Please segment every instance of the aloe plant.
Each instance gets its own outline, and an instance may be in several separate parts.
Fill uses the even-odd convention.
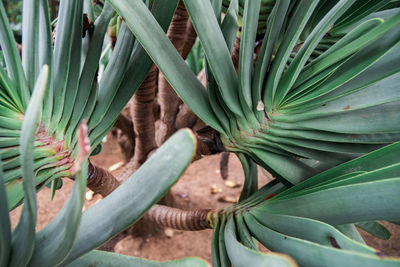
[[[123,107],[144,79],[153,63],[131,33],[125,24],[121,25],[118,42],[101,77],[97,78],[104,37],[110,20],[115,12],[106,1],[98,17],[94,17],[91,2],[81,0],[61,1],[55,29],[50,22],[48,0],[23,1],[22,36],[22,50],[20,55],[2,3],[0,3],[0,43],[4,65],[0,66],[0,108],[1,112],[0,133],[1,154],[0,205],[0,266],[65,266],[84,254],[96,248],[138,220],[149,207],[159,200],[179,177],[192,159],[195,148],[195,139],[189,131],[183,131],[177,134],[154,154],[152,158],[113,194],[81,215],[88,174],[88,156],[93,152],[110,129]],[[46,185],[52,185],[53,194],[59,177],[75,178],[74,188],[65,205],[55,218],[41,232],[35,233],[36,219],[36,192]],[[166,31],[178,2],[153,1],[150,8]],[[20,221],[12,232],[8,212],[24,202]],[[153,266],[163,264],[125,256],[120,262]],[[202,265],[206,263],[197,259],[187,258],[175,262],[183,266]],[[96,259],[103,257],[105,262],[116,256],[98,252]],[[167,166],[173,166],[161,176],[161,169]],[[183,152],[173,156],[178,150]]]
[[[254,237],[273,250],[288,253],[303,266],[338,265],[355,262],[372,266],[399,265],[398,260],[380,259],[374,251],[347,238],[344,234],[361,241],[352,224],[366,221],[364,228],[376,233],[381,227],[375,220],[398,220],[399,215],[392,204],[399,202],[397,179],[399,172],[394,169],[388,177],[379,172],[395,162],[386,164],[385,159],[378,160],[379,167],[367,159],[396,150],[398,144],[355,159],[400,139],[398,81],[400,69],[400,12],[397,1],[205,1],[183,0],[205,53],[208,88],[203,87],[155,22],[141,1],[109,0],[113,5],[182,100],[205,122],[217,131],[226,149],[237,154],[242,163],[245,174],[245,183],[239,203],[225,210],[209,214],[209,225],[214,228],[213,245],[213,262],[214,266],[244,265],[252,259],[270,261],[291,266],[294,261],[275,255],[263,255],[255,252]],[[256,163],[268,170],[277,180],[258,192]],[[342,247],[336,239],[312,239],[313,229],[323,232],[329,229],[347,244]],[[238,72],[234,67],[231,56],[233,45],[239,29],[241,24]],[[259,54],[254,58],[255,40],[261,32],[259,23],[261,16],[266,22],[265,32]],[[360,199],[368,198],[368,194],[378,202],[376,209],[362,208]],[[312,230],[303,235],[292,228],[297,224]],[[273,224],[274,219],[282,221],[282,225]],[[327,211],[339,210],[330,217]],[[225,16],[221,22],[221,12],[224,8]],[[346,170],[349,159],[352,167]]]
[[[219,132],[226,149],[240,154],[244,165],[259,164],[288,186],[295,184],[319,172],[374,150],[399,139],[397,82],[399,69],[398,63],[400,16],[397,7],[380,11],[389,1],[377,5],[368,4],[361,6],[353,1],[339,1],[334,5],[330,2],[278,1],[268,17],[267,29],[257,61],[253,62],[253,52],[261,1],[245,1],[238,73],[234,69],[230,53],[238,28],[236,21],[238,14],[238,1],[232,1],[224,19],[220,25],[221,2],[213,1],[214,7],[207,1],[184,1],[203,47],[207,61],[208,86],[206,91],[177,53],[140,1],[111,0],[112,4],[125,19],[130,28],[185,103],[205,122]],[[250,186],[248,191],[254,191],[255,186]]]
[[[180,214],[192,221],[188,224],[169,216],[170,208],[149,210],[159,223],[187,230],[213,229],[212,246],[213,266],[298,266],[339,266],[343,265],[398,266],[400,260],[381,256],[378,251],[365,245],[354,224],[386,239],[388,231],[376,220],[400,221],[399,170],[400,143],[389,144],[400,139],[398,85],[400,66],[400,12],[397,1],[262,1],[207,1],[185,0],[185,4],[204,51],[207,77],[207,90],[203,87],[164,34],[179,1],[111,0],[105,3],[98,18],[88,0],[61,1],[53,46],[47,0],[23,1],[22,56],[21,60],[2,4],[0,4],[0,40],[6,67],[0,69],[0,121],[2,170],[0,185],[0,264],[7,266],[64,266],[107,265],[117,262],[123,265],[161,265],[204,266],[204,261],[191,258],[161,263],[93,250],[138,220],[176,181],[192,159],[195,149],[195,138],[189,131],[180,131],[164,144],[134,175],[98,204],[81,214],[87,175],[88,158],[112,126],[123,107],[145,78],[154,61],[183,101],[205,122],[216,130],[226,149],[237,153],[245,173],[245,183],[239,203],[217,211],[201,210]],[[54,220],[39,233],[35,233],[36,213],[36,190],[49,183],[55,188],[57,179],[62,176],[75,177],[75,186],[66,204]],[[116,45],[100,78],[96,77],[107,28],[114,12],[111,6],[126,20],[120,27]],[[268,170],[276,179],[258,190],[256,163]],[[11,234],[8,212],[23,201],[24,207],[19,224]],[[241,41],[237,74],[231,56],[233,45],[239,35]],[[257,36],[265,32],[260,52],[254,60],[254,46]],[[273,252],[264,254],[258,251],[257,240]],[[83,29],[83,13],[95,24]],[[227,13],[221,22],[221,9]]]
[[[0,29],[0,42],[5,62],[5,68],[0,70],[1,80],[1,152],[9,209],[15,208],[23,200],[23,183],[21,179],[21,158],[19,145],[21,138],[21,128],[34,83],[41,68],[47,64],[49,80],[43,102],[42,115],[35,133],[34,154],[35,186],[38,190],[49,183],[55,188],[57,177],[72,177],[75,171],[73,167],[77,154],[77,141],[76,134],[79,123],[83,120],[87,120],[91,147],[95,149],[113,125],[121,110],[144,79],[153,63],[125,24],[121,25],[118,42],[99,80],[96,75],[102,51],[104,39],[110,19],[116,13],[106,1],[99,16],[95,18],[90,1],[77,0],[71,1],[61,1],[54,35],[54,45],[52,35],[53,29],[50,22],[48,2],[43,0],[23,1],[22,60],[20,56],[3,5],[0,5],[1,24]],[[161,3],[155,0],[151,7],[152,12],[166,31],[176,7],[177,2]]]

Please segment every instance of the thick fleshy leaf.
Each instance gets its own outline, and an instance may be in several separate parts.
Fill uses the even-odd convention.
[[[242,166],[244,173],[245,180],[239,201],[241,201],[247,198],[257,191],[258,189],[258,178],[257,165],[251,160],[252,159],[247,157],[243,154],[238,154],[238,157],[242,165]]]
[[[4,180],[2,168],[0,163],[0,265],[5,267],[8,263],[8,260],[10,255],[11,247],[11,231],[10,220],[8,212],[8,207],[6,194],[6,190],[4,184]]]
[[[355,1],[348,1],[344,0],[338,2],[315,27],[296,55],[294,59],[290,64],[289,67],[283,76],[276,90],[277,90],[276,94],[274,98],[274,106],[278,106],[285,97],[292,87],[300,72],[303,67],[306,63],[309,57],[319,42],[324,36],[331,26]]]
[[[82,68],[77,95],[72,112],[66,136],[67,142],[69,142],[76,130],[82,118],[82,114],[85,109],[90,97],[93,92],[93,88],[97,88],[93,84],[98,66],[103,44],[104,34],[106,33],[109,22],[114,13],[114,11],[110,4],[106,1],[101,13],[94,22],[94,28],[93,33],[89,31],[83,42],[83,46],[88,48],[84,64]],[[92,88],[92,90],[88,90],[88,88]]]
[[[384,240],[389,240],[391,237],[392,236],[389,230],[384,226],[378,222],[364,222],[360,223],[357,223],[356,226],[360,228],[374,236]]]
[[[44,66],[39,76],[34,89],[33,94],[28,106],[22,127],[20,151],[21,157],[21,165],[23,182],[24,204],[20,220],[13,233],[12,244],[13,249],[10,261],[10,266],[25,266],[29,261],[32,255],[34,248],[34,244],[36,220],[36,198],[35,179],[33,159],[33,153],[34,137],[37,130],[39,120],[42,107],[42,103],[48,80],[48,67]]]
[[[267,212],[290,215],[314,219],[325,222],[332,225],[336,225],[378,220],[393,220],[395,221],[400,219],[400,213],[396,207],[400,204],[400,198],[397,196],[400,189],[400,178],[391,178],[377,181],[341,186],[323,190],[288,199],[279,199],[268,201],[258,208]],[[368,206],[363,204],[368,203]]]
[[[291,216],[275,214],[262,213],[258,211],[250,211],[255,218],[265,226],[275,231],[291,236],[326,246],[331,246],[333,242],[341,248],[345,250],[360,252],[374,255],[377,251],[367,246],[350,239],[335,228],[325,223],[310,219]]]
[[[34,0],[30,1],[23,1],[22,14],[22,63],[29,88],[32,90],[36,80],[39,70],[37,69],[38,65],[38,55],[37,51],[38,47],[39,31],[39,4],[40,0]]]
[[[25,110],[27,103],[29,100],[29,89],[25,78],[23,69],[19,54],[16,46],[16,42],[13,35],[4,7],[3,3],[0,3],[0,44],[2,48],[4,59],[6,63],[7,72],[11,79],[17,85],[16,87],[19,97],[14,97],[13,101],[14,100],[21,112]]]
[[[269,67],[273,51],[275,47],[288,9],[290,1],[287,0],[277,1],[269,17],[267,23],[271,26],[267,28],[256,64],[253,79],[252,89],[253,99],[253,105],[256,110],[258,105],[262,98],[261,95],[265,76],[266,76],[268,67]]]
[[[127,24],[147,52],[175,90],[182,100],[190,106],[193,112],[209,125],[218,131],[223,132],[211,108],[204,88],[200,82],[180,56],[150,13],[147,8],[141,0],[130,1],[124,0],[111,0],[110,2],[115,8],[121,16],[125,19]]]
[[[251,86],[251,78],[253,71],[253,61],[254,47],[257,31],[257,26],[259,15],[261,0],[255,0],[251,1],[246,1],[245,3],[243,17],[243,23],[241,33],[238,70],[239,76],[239,93],[249,108],[252,109],[253,105],[252,101]]]
[[[228,221],[224,230],[225,240],[227,252],[231,261],[233,265],[239,267],[256,266],[260,266],[283,267],[288,266],[292,267],[299,266],[291,258],[283,254],[273,253],[262,253],[244,246],[238,241],[235,231],[235,224],[232,216]]]
[[[60,119],[61,118],[67,86],[69,70],[71,61],[72,48],[74,39],[72,38],[74,30],[77,28],[75,22],[77,15],[78,4],[82,0],[73,0],[69,1],[60,1],[59,14],[57,25],[57,29],[54,44],[54,70],[53,81],[54,99],[53,114],[51,122],[51,131],[55,130]]]
[[[36,235],[35,242],[35,250],[30,261],[31,266],[56,266],[68,255],[75,241],[80,222],[85,194],[87,174],[87,160],[83,159],[83,166],[77,166],[81,168],[75,177],[75,183],[71,194],[61,210],[51,222]],[[86,151],[82,151],[83,155],[91,152],[88,150]],[[80,136],[83,140],[87,136]]]
[[[111,128],[119,114],[132,96],[142,83],[153,64],[145,49],[138,43],[136,42],[133,53],[131,56],[127,70],[119,88],[107,112],[97,127],[91,132],[90,136],[94,146],[95,147]],[[160,25],[163,31],[166,32],[170,23],[178,2],[176,0],[167,2],[160,0],[156,0],[152,6],[151,13]]]
[[[116,264],[119,266],[131,266],[154,267],[206,267],[210,265],[207,262],[199,258],[185,258],[164,262],[151,261],[149,260],[133,257],[123,255],[104,251],[95,250],[88,253],[77,259],[68,265],[68,267],[87,267],[91,266],[104,267],[113,266]]]
[[[266,227],[256,220],[250,213],[246,213],[245,220],[251,231],[260,242],[273,251],[275,251],[289,254],[297,262],[302,266],[321,266],[321,262],[323,262],[325,266],[366,266],[370,267],[381,266],[398,266],[399,262],[398,260],[390,258],[385,258],[374,255],[367,254],[335,248],[336,243],[331,246],[325,246],[293,237],[285,234],[282,234]]]
[[[282,78],[284,69],[286,65],[287,60],[296,44],[298,39],[308,20],[309,19],[318,3],[318,1],[304,2],[299,3],[296,7],[293,15],[289,20],[289,24],[287,30],[284,35],[283,39],[275,56],[274,60],[271,66],[266,84],[263,99],[267,111],[271,112],[273,108],[273,101],[280,79]]]
[[[99,84],[99,92],[97,98],[97,103],[90,120],[89,128],[94,127],[100,122],[110,106],[118,90],[127,70],[135,39],[133,35],[125,23],[123,23],[119,32],[117,41],[109,62],[104,72],[101,80]]]
[[[209,1],[184,1],[189,14],[193,22],[193,25],[197,33],[200,40],[209,64],[217,83],[224,102],[232,112],[239,116],[243,116],[243,112],[239,100],[238,78],[226,43],[223,35],[220,29],[218,22],[215,17],[209,15],[214,13],[211,5]],[[208,17],[207,21],[202,18]]]
[[[189,130],[181,130],[175,134],[157,150],[155,154],[150,158],[126,181],[108,196],[96,205],[90,208],[83,213],[77,239],[71,252],[63,264],[69,263],[89,251],[96,248],[135,222],[155,203],[162,197],[177,180],[192,160],[195,149],[195,138]],[[106,217],[102,216],[107,213]]]

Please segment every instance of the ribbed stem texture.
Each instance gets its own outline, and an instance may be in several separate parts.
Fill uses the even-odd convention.
[[[119,183],[117,179],[109,172],[97,166],[93,165],[90,162],[88,170],[88,174],[87,187],[94,192],[99,194],[105,197],[111,193],[113,191],[119,186]]]
[[[194,231],[198,230],[211,229],[211,226],[206,222],[207,215],[211,210],[206,209],[191,211],[186,211],[161,205],[154,205],[147,213],[145,216],[146,219],[156,222],[160,226],[168,227],[179,230],[183,230]]]

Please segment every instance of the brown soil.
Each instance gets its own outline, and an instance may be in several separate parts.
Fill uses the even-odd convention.
[[[188,232],[169,229],[163,229],[156,227],[153,234],[142,237],[135,237],[129,236],[120,241],[115,248],[115,252],[133,256],[156,260],[169,260],[189,256],[198,256],[211,262],[211,230],[206,230],[195,232]],[[224,197],[238,199],[240,188],[229,188],[221,178],[219,172],[219,155],[215,155],[204,158],[193,163],[177,183],[171,189],[175,206],[186,210],[205,208],[217,209],[230,204],[221,202],[217,199]],[[50,202],[50,190],[46,188],[38,193],[38,213],[37,230],[41,229],[51,221],[65,202],[73,186],[73,180],[63,179],[64,185],[56,194],[54,199]],[[384,223],[393,233],[391,240],[385,241],[379,240],[364,232],[362,233],[368,244],[381,250],[385,255],[400,256],[400,226]],[[107,169],[114,164],[123,160],[118,144],[114,137],[108,134],[108,139],[104,147],[103,152],[91,159],[93,163]],[[229,179],[238,183],[243,183],[243,174],[238,159],[231,153],[229,165]],[[84,210],[101,200],[101,196],[96,195],[91,199],[85,201]],[[21,212],[21,206],[11,213],[11,220],[14,228]],[[260,187],[269,181],[268,177],[260,171],[259,178]],[[211,187],[222,192],[211,194]],[[113,171],[116,176],[119,170]]]

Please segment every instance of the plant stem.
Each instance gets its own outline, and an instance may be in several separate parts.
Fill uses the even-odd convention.
[[[119,182],[111,173],[101,168],[90,163],[89,162],[88,174],[87,187],[92,190],[92,191],[101,195],[105,197],[108,195],[118,187],[120,183]]]
[[[196,210],[192,211],[186,211],[179,209],[156,204],[150,208],[148,212],[145,214],[145,218],[150,221],[157,223],[158,225],[172,228],[180,230],[185,230],[192,231],[208,229],[212,228],[207,220],[211,211],[207,209]],[[118,187],[119,183],[117,179],[109,172],[97,166],[95,166],[89,163],[88,180],[87,186],[93,191],[100,194],[105,197]]]
[[[211,210],[206,209],[190,211],[187,211],[179,209],[161,205],[155,204],[157,205],[152,206],[146,214],[145,218],[156,223],[161,226],[168,227],[179,230],[195,231],[207,229],[211,229],[211,227],[207,221],[207,216]]]

